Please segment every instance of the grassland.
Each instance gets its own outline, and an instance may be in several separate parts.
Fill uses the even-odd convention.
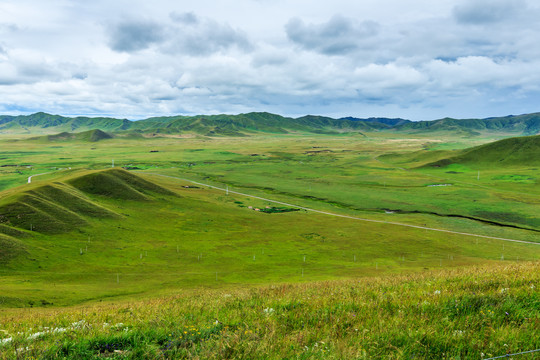
[[[425,272],[421,274],[388,276],[341,281],[242,288],[186,290],[169,297],[139,301],[128,301],[81,306],[59,309],[30,309],[25,312],[10,310],[0,313],[0,338],[1,348],[0,359],[31,358],[61,359],[66,358],[89,359],[111,358],[122,359],[183,359],[187,358],[218,359],[479,359],[521,352],[540,348],[538,336],[540,309],[538,290],[540,271],[537,263],[513,263]],[[514,358],[534,360],[539,354],[531,353]]]
[[[5,343],[5,358],[35,356],[46,351],[49,357],[200,358],[287,358],[396,358],[459,358],[477,358],[480,353],[504,354],[501,342],[522,349],[539,345],[532,335],[538,327],[538,263],[540,246],[331,216],[302,210],[278,213],[255,212],[277,204],[231,192],[239,192],[353,217],[540,243],[540,204],[539,169],[525,161],[494,167],[471,161],[435,167],[425,165],[461,155],[466,148],[489,142],[495,138],[466,138],[417,135],[406,138],[387,133],[327,135],[296,134],[237,137],[168,136],[135,139],[117,138],[91,142],[81,138],[1,140],[0,166],[0,213],[5,221],[0,228],[0,325],[14,340]],[[354,314],[366,313],[365,318],[346,329],[363,329],[350,334],[330,319],[340,320],[354,306]],[[499,317],[489,323],[481,319],[489,311],[514,308],[519,316],[509,323]],[[376,316],[377,288],[395,295],[383,299],[389,308]],[[66,329],[57,335],[47,331],[36,343],[27,339],[40,327]],[[475,309],[473,313],[451,310],[450,301],[463,301]],[[391,329],[365,330],[382,318]],[[181,179],[187,179],[232,190],[228,193]],[[108,170],[113,162],[131,171]],[[180,339],[181,331],[189,331],[193,340]],[[462,337],[463,327],[471,320],[471,331]],[[452,329],[459,335],[441,335],[444,328]],[[426,297],[432,289],[445,296]],[[302,305],[286,307],[300,297]],[[129,325],[102,328],[104,323]],[[328,325],[314,321],[318,318],[327,319]]]

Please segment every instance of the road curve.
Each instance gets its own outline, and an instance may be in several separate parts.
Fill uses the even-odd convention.
[[[51,173],[49,172],[45,173],[44,173],[32,175],[28,177],[28,182],[30,185],[32,177],[43,175]]]
[[[149,174],[186,181],[195,184],[238,195],[254,198],[282,205],[294,207],[308,211],[322,214],[337,217],[345,218],[367,222],[379,223],[391,225],[434,231],[460,235],[483,238],[511,242],[521,243],[535,245],[540,245],[540,243],[527,241],[482,235],[448,230],[415,225],[380,220],[368,219],[346,215],[328,212],[304,207],[253,195],[242,193],[228,189],[217,187],[212,185],[206,184],[183,178],[154,173],[147,173]]]

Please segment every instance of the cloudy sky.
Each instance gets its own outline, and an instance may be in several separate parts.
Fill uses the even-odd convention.
[[[529,0],[239,0],[91,0],[0,0],[0,114],[25,114],[41,111],[65,115],[98,115],[137,119],[158,115],[236,113],[266,111],[291,116],[310,114],[365,117],[379,116],[426,120],[448,116],[461,118],[498,116],[540,111],[540,2]]]

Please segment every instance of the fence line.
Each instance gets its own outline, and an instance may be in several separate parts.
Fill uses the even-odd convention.
[[[539,352],[540,350],[540,349],[536,349],[534,350],[533,350],[517,353],[503,355],[501,356],[493,357],[485,359],[483,360],[490,360],[503,358],[507,358],[512,356],[526,354],[530,353]]]

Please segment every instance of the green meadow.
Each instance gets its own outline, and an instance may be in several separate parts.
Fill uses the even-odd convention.
[[[341,359],[478,358],[538,348],[538,263],[540,256],[540,166],[537,162],[537,136],[524,138],[528,152],[516,152],[521,143],[489,137],[434,136],[375,132],[332,134],[262,134],[240,137],[210,137],[201,135],[99,138],[66,135],[34,138],[5,137],[0,143],[0,358],[247,358]]]

